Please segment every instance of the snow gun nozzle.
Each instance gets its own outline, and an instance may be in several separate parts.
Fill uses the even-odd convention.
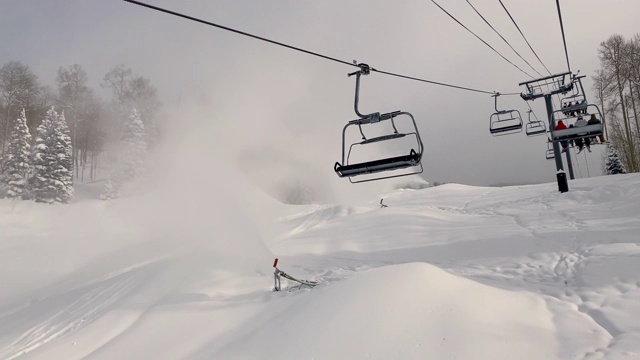
[[[278,262],[278,258],[275,258],[273,265],[274,269],[276,267]]]

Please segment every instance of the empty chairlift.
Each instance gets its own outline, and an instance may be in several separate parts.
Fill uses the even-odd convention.
[[[548,131],[544,122],[539,120],[530,108],[527,112],[528,112],[528,122],[525,127],[526,135],[531,137],[545,134]],[[532,120],[531,116],[533,113],[535,120]]]
[[[546,153],[545,154],[545,158],[548,160],[553,160],[555,157],[555,155],[552,143],[553,142],[549,141],[547,147]]]
[[[495,108],[496,112],[491,115],[490,120],[490,132],[493,136],[497,136],[518,133],[522,131],[523,123],[519,110],[497,110],[497,99],[500,93],[497,93],[491,96],[495,98]]]
[[[341,162],[336,162],[333,169],[339,177],[348,177],[351,183],[357,183],[422,173],[423,169],[421,162],[423,146],[414,118],[410,113],[402,111],[396,111],[388,113],[373,113],[366,115],[360,113],[358,109],[360,76],[369,74],[370,68],[364,64],[360,64],[361,70],[348,75],[356,75],[356,84],[354,109],[359,118],[348,122],[342,130],[342,155]],[[381,153],[393,155],[381,158]],[[354,136],[360,140],[355,141],[351,140]]]

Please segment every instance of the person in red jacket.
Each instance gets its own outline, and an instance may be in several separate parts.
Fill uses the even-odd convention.
[[[567,129],[567,127],[562,120],[559,120],[555,128],[556,131],[559,130]],[[569,146],[569,144],[567,140],[564,140],[560,142],[562,146],[563,149],[562,150],[563,153],[566,152]]]

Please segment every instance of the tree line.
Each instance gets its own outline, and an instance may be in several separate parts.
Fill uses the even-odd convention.
[[[601,43],[598,49],[598,55],[600,62],[600,68],[593,77],[596,99],[603,110],[606,121],[607,138],[610,142],[605,165],[606,172],[610,173],[612,157],[618,161],[618,153],[621,166],[614,166],[614,168],[630,172],[640,172],[640,120],[639,116],[640,108],[640,33],[628,39],[616,34]]]
[[[87,84],[88,76],[82,66],[75,64],[58,69],[54,87],[40,84],[35,74],[25,65],[18,61],[12,61],[0,67],[0,186],[8,189],[7,195],[13,197],[32,197],[45,202],[67,202],[71,195],[45,196],[36,191],[39,171],[58,171],[55,176],[42,177],[51,180],[50,184],[68,183],[72,191],[74,181],[93,181],[97,179],[99,170],[109,175],[113,192],[105,197],[114,197],[119,183],[129,178],[132,171],[127,163],[142,161],[130,159],[135,154],[139,155],[146,151],[146,145],[157,143],[160,133],[156,120],[156,113],[160,106],[156,89],[147,78],[136,74],[124,65],[115,66],[104,75],[101,87],[111,90],[112,98],[107,101],[101,100]],[[24,192],[19,191],[20,175],[24,178]],[[59,159],[58,163],[47,157],[56,152]],[[46,151],[51,154],[45,156],[41,152]],[[65,170],[70,173],[62,175]]]

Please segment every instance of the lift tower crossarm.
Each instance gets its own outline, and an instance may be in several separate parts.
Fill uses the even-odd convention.
[[[528,92],[521,93],[521,97],[526,101],[534,100],[547,95],[553,95],[561,93],[565,93],[572,90],[574,85],[573,79],[571,77],[567,82],[567,76],[573,74],[570,72],[565,72],[552,75],[519,83],[519,86],[525,86]],[[548,90],[543,89],[545,86]]]

